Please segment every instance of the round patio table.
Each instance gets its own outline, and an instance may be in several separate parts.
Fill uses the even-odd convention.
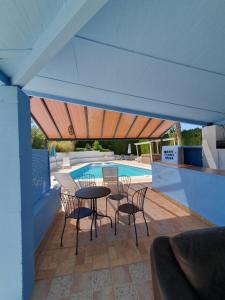
[[[95,228],[96,226],[96,221],[98,216],[105,217],[109,218],[111,223],[111,228],[112,226],[112,221],[111,217],[106,214],[104,214],[98,213],[97,208],[97,199],[100,198],[108,196],[111,192],[110,188],[103,186],[91,186],[89,187],[85,187],[80,189],[75,192],[75,196],[80,199],[90,199],[92,202],[92,208],[95,215]],[[96,232],[96,237],[97,235],[97,230]]]

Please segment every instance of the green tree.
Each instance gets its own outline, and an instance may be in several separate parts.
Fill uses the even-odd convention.
[[[32,136],[32,148],[37,149],[42,149],[47,148],[47,141],[45,136],[41,130],[37,127],[36,126],[32,126],[31,130]]]
[[[180,122],[178,122],[175,124],[176,130],[176,135],[177,143],[178,145],[182,145],[182,135],[181,126]]]
[[[56,148],[56,152],[73,152],[75,148],[75,142],[73,141],[50,141],[52,142],[48,142],[48,148],[50,152],[51,149],[53,144],[54,144]]]
[[[183,130],[182,133],[182,141],[183,145],[188,146],[202,145],[202,129],[200,128],[194,128],[196,129]]]
[[[187,146],[203,145],[202,144],[202,129],[200,128],[193,128],[195,129],[184,130],[181,132],[182,136],[182,145]],[[176,131],[174,127],[172,127],[169,131],[165,136],[165,137],[176,138]]]

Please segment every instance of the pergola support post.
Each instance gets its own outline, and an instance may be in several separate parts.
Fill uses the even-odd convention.
[[[0,86],[0,147],[1,151],[0,160],[1,203],[0,218],[0,234],[1,238],[0,257],[0,264],[2,272],[0,272],[0,299],[21,299],[26,300],[30,299],[34,282],[34,255],[33,236],[34,230],[33,225],[32,178],[31,139],[31,125],[29,99],[17,86]]]
[[[156,144],[157,150],[157,154],[159,154],[159,142],[157,140]]]
[[[149,145],[150,150],[150,154],[151,164],[153,160],[152,151],[152,144],[150,140]]]
[[[139,160],[139,156],[138,145],[134,145],[136,146],[137,160],[138,162]]]

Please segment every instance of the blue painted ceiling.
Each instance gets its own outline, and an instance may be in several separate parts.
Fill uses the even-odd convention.
[[[63,6],[66,1],[64,0],[21,0],[17,1],[13,0],[4,0],[0,2],[0,69],[9,76],[14,75],[22,59],[29,55],[36,40],[37,40],[50,24],[59,11]]]
[[[220,0],[172,0],[168,1],[160,0],[110,0],[79,32],[24,88],[28,94],[54,98],[60,100],[65,100],[118,110],[127,111],[150,116],[203,124],[225,120],[225,2]],[[58,1],[58,8],[49,13],[54,15],[60,7],[62,2]],[[43,16],[43,26],[48,26],[45,20],[46,12]],[[9,66],[9,73],[14,69]],[[34,34],[38,35],[38,28]],[[35,37],[31,35],[30,41]],[[32,43],[26,45],[32,47]],[[21,47],[26,47],[21,43]]]

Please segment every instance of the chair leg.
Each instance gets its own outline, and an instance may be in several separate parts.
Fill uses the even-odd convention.
[[[135,233],[136,237],[136,246],[138,246],[138,242],[137,233],[135,220],[135,216],[136,215],[132,214],[134,222]]]
[[[116,218],[119,213],[118,209],[115,213],[115,236],[117,233],[117,229],[116,225],[117,221],[117,218]]]
[[[144,211],[142,211],[143,216],[145,223],[147,232],[147,236],[149,236],[149,231],[146,219],[144,213]]]
[[[108,202],[108,198],[106,196],[106,216],[107,214],[107,210]]]
[[[113,227],[112,218],[111,217],[109,218],[110,220],[111,229]]]
[[[90,238],[91,241],[92,239],[92,234],[93,226],[95,215],[94,211],[93,214],[91,224]]]
[[[130,225],[130,214],[128,214],[128,225]]]
[[[95,212],[95,236],[97,239],[97,212]]]
[[[76,226],[76,256],[78,253],[78,241],[79,227],[79,219],[77,219]]]
[[[66,224],[67,218],[64,219],[63,231],[62,229],[61,240],[60,247],[64,246],[63,245],[63,237]]]
[[[119,210],[120,202],[119,200],[117,203],[117,212]],[[117,221],[119,225],[119,212],[118,214],[118,221]]]

